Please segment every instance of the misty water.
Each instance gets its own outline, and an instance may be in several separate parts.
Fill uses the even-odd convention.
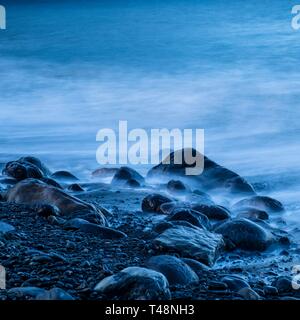
[[[4,163],[21,155],[33,154],[39,157],[54,169],[69,169],[83,178],[98,166],[96,159],[96,132],[103,127],[117,129],[119,120],[127,120],[130,128],[203,128],[205,132],[205,151],[207,156],[258,184],[264,192],[284,202],[290,220],[297,221],[300,208],[299,138],[300,64],[300,32],[291,28],[293,1],[185,1],[87,1],[2,1],[7,10],[7,30],[0,32],[0,162]]]

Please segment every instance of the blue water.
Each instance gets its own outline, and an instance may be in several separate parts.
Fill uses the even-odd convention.
[[[299,189],[300,77],[300,32],[291,28],[291,10],[296,1],[268,0],[244,1],[185,1],[181,0],[87,1],[74,0],[24,1],[2,1],[7,10],[7,31],[0,30],[0,163],[24,154],[36,154],[54,168],[69,168],[81,175],[97,167],[95,155],[98,144],[95,138],[98,130],[106,127],[117,128],[119,120],[128,120],[131,128],[205,128],[206,154],[226,166],[255,181],[266,181],[274,194],[294,210],[298,210]]]

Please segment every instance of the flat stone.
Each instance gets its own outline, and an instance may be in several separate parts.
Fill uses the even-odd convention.
[[[171,251],[179,253],[181,257],[183,257],[195,259],[209,266],[212,266],[217,258],[224,247],[224,243],[223,239],[221,235],[215,234],[203,229],[195,227],[193,228],[185,226],[175,226],[166,230],[156,238],[155,238],[153,242],[156,247],[157,248],[164,251]]]

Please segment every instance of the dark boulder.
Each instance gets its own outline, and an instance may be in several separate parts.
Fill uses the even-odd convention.
[[[137,188],[141,187],[141,185],[138,181],[134,179],[129,179],[131,180],[128,180],[125,184],[126,187],[133,188]]]
[[[176,177],[181,177],[181,180],[187,180],[196,187],[202,190],[221,190],[233,194],[242,194],[255,195],[255,192],[252,186],[244,179],[234,172],[227,169],[221,166],[204,156],[204,169],[202,173],[198,175],[186,175],[186,169],[194,167],[196,165],[187,163],[184,159],[184,155],[187,151],[187,149],[183,149],[172,153],[158,165],[149,170],[147,177],[148,182],[154,182],[172,179]],[[181,164],[177,164],[175,160],[176,156],[181,151],[183,160]],[[194,148],[192,151],[193,156],[200,155]]]
[[[93,205],[87,203],[64,192],[64,191],[53,186],[48,185],[39,180],[33,179],[27,179],[20,182],[7,192],[7,201],[27,205],[34,207],[45,204],[54,206],[58,208],[62,216],[77,217],[88,215],[93,215],[100,225],[106,225],[106,220],[101,210],[96,209]]]
[[[222,234],[225,239],[238,248],[246,250],[254,250],[263,251],[273,242],[273,238],[271,233],[259,225],[247,219],[233,219],[223,223],[217,227],[214,231],[217,233]]]
[[[220,280],[225,283],[226,283],[229,289],[234,292],[237,292],[242,289],[248,287],[246,288],[250,288],[250,285],[244,279],[239,276],[233,275],[227,275]]]
[[[45,217],[43,218],[48,218],[50,216],[59,216],[60,214],[59,209],[56,207],[52,205],[47,204],[44,204],[37,206],[36,211],[38,216]]]
[[[3,170],[3,174],[7,175],[14,178],[18,181],[20,181],[29,178],[34,178],[39,179],[43,178],[43,174],[41,170],[39,168],[32,164],[27,162],[13,161],[12,162],[8,162]]]
[[[141,185],[145,184],[144,177],[140,175],[137,171],[131,168],[127,167],[122,167],[118,169],[113,178],[111,183],[114,185],[124,185],[130,180],[134,180],[136,181]]]
[[[171,297],[168,280],[166,278],[163,274],[153,270],[139,267],[129,267],[114,275],[103,279],[100,283],[97,284],[94,290],[97,292],[108,295],[110,297],[125,300],[169,300]]]
[[[78,178],[71,173],[67,171],[57,171],[51,175],[52,178],[59,181],[68,182],[74,182],[79,180]]]
[[[35,166],[41,170],[44,176],[49,176],[51,175],[51,171],[37,158],[32,156],[25,156],[27,157],[23,157],[18,160],[20,162],[25,162],[30,163]]]
[[[229,219],[231,215],[229,210],[222,206],[216,205],[208,205],[198,204],[194,204],[190,207],[194,210],[200,212],[206,216],[207,216],[208,219],[213,220],[224,220]]]
[[[254,196],[239,201],[231,208],[235,210],[245,207],[252,207],[268,212],[280,212],[284,211],[284,207],[282,203],[277,200],[270,197],[264,196]]]
[[[204,215],[193,210],[187,209],[175,209],[172,214],[168,215],[167,218],[168,221],[176,221],[181,220],[186,221],[198,227],[209,229],[211,228],[208,218]]]
[[[81,192],[85,190],[78,184],[76,182],[75,184],[71,184],[68,188],[69,191],[74,192]]]
[[[179,259],[173,256],[167,255],[161,255],[152,257],[146,262],[146,266],[149,268],[159,272],[165,275],[170,285],[188,285],[192,283],[196,283],[200,280],[197,275],[186,263]]]
[[[165,203],[171,202],[173,201],[169,198],[160,194],[150,194],[143,199],[142,204],[142,211],[147,212],[158,212],[162,213],[160,206]]]
[[[182,181],[178,180],[170,180],[167,184],[167,188],[168,192],[169,192],[176,195],[181,195],[191,191],[190,190],[189,187],[185,185]]]
[[[106,178],[113,177],[119,169],[117,168],[99,168],[92,172],[92,177],[95,178],[100,178],[102,179]]]

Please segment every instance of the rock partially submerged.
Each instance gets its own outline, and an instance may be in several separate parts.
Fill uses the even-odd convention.
[[[3,170],[3,174],[7,175],[14,178],[18,181],[20,181],[28,178],[32,178],[41,179],[41,178],[49,176],[51,173],[49,169],[37,158],[28,156],[29,157],[23,157],[18,160],[9,162],[6,164]]]
[[[213,220],[226,220],[230,218],[232,216],[231,215],[230,211],[226,208],[222,206],[216,205],[209,205],[199,204],[195,204],[190,207],[194,210],[197,211],[198,211],[205,215],[208,219]]]
[[[144,177],[140,175],[137,171],[131,168],[127,167],[122,167],[118,169],[113,178],[111,183],[114,185],[118,185],[120,186],[124,185],[129,182],[127,181],[134,180],[140,184],[141,185],[143,185],[145,182]]]
[[[36,179],[26,179],[15,185],[7,194],[7,201],[19,204],[25,204],[33,207],[44,204],[49,204],[58,208],[60,212],[60,214],[67,217],[84,216],[94,217],[97,222],[102,225],[106,225],[106,220],[101,211],[96,209],[94,206],[74,197],[55,187],[46,184]]]
[[[243,199],[236,203],[232,208],[235,210],[245,207],[253,207],[258,209],[261,210],[272,213],[273,212],[283,212],[284,208],[283,204],[279,201],[270,197],[264,196],[254,196],[244,199]]]
[[[161,208],[160,208],[162,204],[170,202],[172,202],[172,199],[169,198],[160,194],[150,194],[143,199],[142,204],[142,210],[145,212],[157,212],[162,213]]]
[[[217,258],[224,247],[224,243],[223,239],[221,235],[212,233],[206,230],[200,228],[194,227],[193,228],[185,226],[175,226],[166,230],[161,234],[155,238],[153,242],[155,247],[160,250],[170,252],[176,252],[182,257],[190,258],[195,259],[209,266],[212,266]]]
[[[196,273],[182,260],[170,255],[161,255],[152,257],[146,262],[146,266],[151,269],[155,270],[165,275],[170,285],[188,285],[192,283],[198,283],[199,279]]]
[[[78,178],[71,173],[67,171],[57,171],[51,175],[52,178],[60,181],[67,182],[75,182],[79,180]]]
[[[185,149],[173,152],[158,165],[149,170],[147,177],[148,182],[155,182],[163,180],[168,180],[178,177],[180,177],[186,181],[188,181],[203,190],[218,190],[225,191],[232,194],[240,194],[255,195],[255,192],[252,186],[244,179],[236,173],[221,166],[204,156],[204,171],[199,175],[186,175],[186,168],[193,168],[196,164],[189,164],[184,159],[184,153],[188,151]],[[181,153],[183,161],[180,165],[175,162],[176,153]],[[196,156],[198,152],[193,148],[193,156]]]
[[[99,283],[96,286],[94,290],[103,294],[123,300],[167,300],[171,298],[168,281],[164,275],[156,271],[145,268],[137,267],[128,267],[120,272],[104,279]]]

